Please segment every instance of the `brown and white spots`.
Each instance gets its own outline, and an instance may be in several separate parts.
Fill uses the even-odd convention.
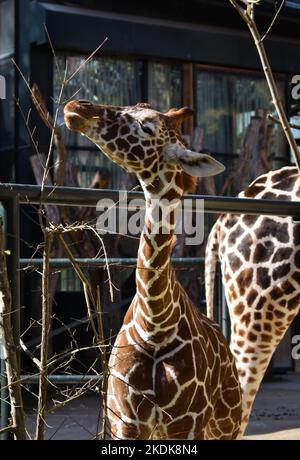
[[[217,258],[220,259],[224,285],[231,321],[232,332],[231,347],[236,360],[243,392],[243,422],[240,434],[244,432],[255,396],[272,355],[300,308],[300,225],[288,217],[271,217],[244,215],[222,215],[217,221],[209,237],[206,254],[206,278],[208,314],[212,319],[213,309],[213,282]],[[289,200],[298,201],[300,196],[300,177],[295,167],[285,167],[279,170],[267,173],[257,179],[243,192],[238,195],[243,197]],[[253,362],[257,363],[253,374]]]
[[[164,115],[156,111],[147,104],[138,104],[132,107],[110,107],[72,101],[65,106],[65,121],[70,129],[79,130],[98,146],[113,161],[137,175],[146,197],[146,210],[145,225],[140,239],[136,275],[136,295],[126,314],[122,328],[118,335],[109,360],[110,374],[108,382],[107,403],[112,439],[186,439],[234,439],[238,436],[241,420],[241,394],[237,371],[232,354],[218,326],[197,311],[183,289],[177,281],[171,263],[171,253],[173,245],[176,205],[167,204],[174,202],[179,205],[181,196],[186,192],[193,191],[196,183],[195,177],[217,174],[223,170],[223,166],[207,155],[187,150],[179,131],[180,124],[193,113],[190,108],[172,109]],[[159,199],[159,231],[155,234],[150,231],[154,217],[152,201]],[[170,218],[163,221],[162,215],[166,212]],[[245,277],[245,284],[250,277],[249,273]]]

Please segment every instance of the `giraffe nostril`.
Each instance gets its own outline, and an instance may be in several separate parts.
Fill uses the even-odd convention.
[[[88,105],[88,106],[92,105],[90,101],[82,99],[81,99],[77,101],[79,104],[84,105]]]

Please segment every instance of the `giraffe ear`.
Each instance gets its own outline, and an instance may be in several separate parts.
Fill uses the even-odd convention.
[[[222,173],[225,169],[224,165],[219,162],[209,155],[207,154],[192,151],[187,149],[183,149],[177,157],[177,161],[178,161],[182,169],[188,174],[195,177],[207,177],[216,175]]]
[[[193,116],[194,114],[194,110],[190,108],[186,107],[185,107],[178,109],[174,108],[170,109],[165,115],[169,117],[170,121],[177,127],[175,128],[179,128],[182,123],[187,119]]]

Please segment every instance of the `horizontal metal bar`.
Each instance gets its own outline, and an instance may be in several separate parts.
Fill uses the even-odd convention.
[[[95,269],[107,266],[105,264],[120,266],[126,266],[131,268],[135,268],[137,263],[137,258],[110,258],[106,259],[102,258],[95,259],[89,258],[77,258],[76,261],[80,266],[88,268],[93,268]],[[189,257],[185,258],[172,258],[172,262],[174,266],[186,266],[186,267],[199,265],[204,262],[204,258],[196,257]],[[43,259],[39,258],[33,259],[20,259],[20,268],[41,268],[43,264]],[[62,269],[71,267],[72,265],[69,259],[65,258],[56,259],[52,258],[49,262],[50,267]]]
[[[100,383],[102,380],[102,375],[79,375],[75,374],[67,375],[54,374],[47,377],[50,382],[56,384],[78,384],[82,383],[83,384],[88,382],[95,383]],[[21,375],[22,383],[33,384],[39,384],[39,375]]]
[[[41,194],[40,186],[36,185],[8,184],[2,184],[0,187],[0,200],[8,198],[14,194],[18,195],[21,204],[39,204],[41,200],[43,203],[59,205],[95,207],[100,199],[111,199],[117,205],[121,191],[107,189],[103,190],[99,189],[94,189],[67,187],[54,187],[46,186],[42,195]],[[223,197],[199,195],[186,195],[184,198],[191,200],[192,209],[196,211],[196,204],[199,199],[204,200],[204,211],[210,213],[222,213],[226,212],[240,214],[256,214],[283,216],[300,217],[300,202],[276,200],[264,200],[229,197]],[[126,192],[128,200],[144,197],[142,192],[133,191],[131,192]]]
[[[196,200],[203,199],[206,212],[227,212],[280,215],[295,216],[300,216],[300,203],[296,202],[265,200],[242,199],[231,197],[222,197],[199,195],[188,195],[184,197],[187,198],[192,202],[192,208],[196,205]],[[77,206],[79,205],[95,207],[100,199],[110,199],[117,204],[123,191],[108,189],[103,190],[101,189],[94,190],[94,189],[68,187],[53,187],[45,186],[41,202],[49,204]],[[40,186],[34,185],[8,184],[4,184],[0,186],[0,196],[10,196],[14,193],[18,193],[21,204],[40,204],[41,196]],[[143,198],[143,192],[131,191],[133,192],[126,192],[128,200]]]

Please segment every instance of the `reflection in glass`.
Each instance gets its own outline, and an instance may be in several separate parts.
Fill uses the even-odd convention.
[[[95,59],[83,65],[84,57],[60,55],[58,61],[60,72],[54,66],[54,98],[57,99],[61,88],[62,77],[66,64],[68,77],[75,73],[80,66],[81,68],[65,87],[63,95],[64,104],[67,100],[74,98],[88,99],[96,103],[116,105],[133,105],[141,100],[141,63],[138,61],[131,61],[109,58],[101,58]],[[107,168],[111,174],[111,187],[116,188],[120,186],[124,172],[121,168],[111,162],[103,155],[99,154],[99,150],[92,145],[92,143],[78,133],[72,132],[64,128],[64,134],[67,145],[76,150],[70,150],[69,159],[79,167],[79,182],[82,187],[89,187],[98,168]],[[63,107],[60,109],[58,123],[63,125]]]
[[[213,152],[224,153],[239,153],[241,148],[244,135],[252,116],[254,116],[257,109],[265,109],[271,112],[274,110],[271,102],[271,98],[267,84],[264,78],[222,73],[215,73],[198,70],[196,82],[197,106],[197,125],[204,129],[205,143],[205,147]],[[277,156],[284,156],[284,141],[281,128],[276,125],[273,131],[273,143],[272,147],[273,153]],[[279,87],[283,101],[284,99],[284,86],[283,82],[279,82]]]
[[[172,107],[181,107],[182,91],[182,87],[181,66],[163,63],[153,62],[149,62],[148,69],[148,100],[155,109],[163,112],[168,110]]]

